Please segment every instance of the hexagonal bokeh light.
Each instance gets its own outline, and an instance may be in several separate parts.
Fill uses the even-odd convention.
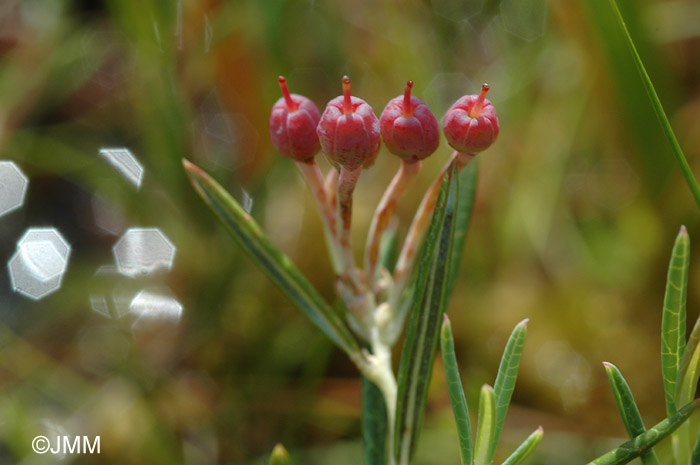
[[[183,307],[178,300],[173,297],[169,289],[144,289],[135,296],[131,302],[129,308],[131,313],[138,316],[138,320],[155,321],[168,321],[175,322],[180,319],[183,311]]]
[[[28,179],[17,166],[15,163],[8,161],[0,161],[0,217],[22,206],[24,199],[28,183]]]
[[[70,246],[55,228],[32,228],[27,231],[17,244],[17,251],[11,258],[8,264],[12,286],[15,291],[36,300],[40,299],[60,288],[63,276],[66,270],[70,253]]]
[[[167,270],[171,269],[175,254],[176,248],[158,228],[131,228],[119,239],[113,248],[115,259],[119,273],[132,278],[141,275],[153,273],[161,269]]]
[[[143,167],[131,152],[131,151],[125,148],[105,148],[100,150],[99,149],[99,154],[104,157],[107,161],[138,189],[140,187],[144,173],[144,169]]]

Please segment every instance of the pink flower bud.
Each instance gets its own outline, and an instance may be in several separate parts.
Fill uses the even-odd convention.
[[[389,151],[407,161],[412,162],[424,159],[431,155],[437,148],[439,144],[439,134],[438,123],[433,113],[425,102],[418,98],[411,96],[413,81],[407,81],[404,95],[396,97],[389,102],[383,111],[380,118],[381,135]]]
[[[473,154],[485,150],[496,140],[499,132],[499,123],[495,109],[490,101],[485,97],[489,89],[488,84],[483,84],[480,95],[470,95],[464,96],[457,100],[447,112],[444,119],[444,132],[449,144],[455,149],[461,152]]]
[[[355,169],[362,166],[366,167],[372,164],[379,150],[380,144],[380,132],[379,121],[373,111],[372,107],[360,98],[352,97],[350,93],[350,80],[346,75],[343,79],[343,95],[331,100],[328,104],[317,127],[317,131],[323,152],[333,161],[349,169]]]
[[[298,161],[306,161],[313,157],[320,149],[316,128],[320,118],[320,113],[316,105],[306,97],[295,94],[290,94],[284,77],[280,76],[278,80],[283,96],[273,105],[269,121],[270,138],[273,144],[282,155]]]

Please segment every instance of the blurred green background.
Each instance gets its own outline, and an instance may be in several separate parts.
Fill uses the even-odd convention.
[[[529,463],[578,464],[589,460],[626,437],[600,362],[613,361],[627,377],[648,426],[665,417],[659,359],[661,307],[670,248],[681,224],[687,225],[693,243],[698,236],[700,216],[653,113],[606,0],[357,0],[230,0],[131,1],[3,0],[0,4],[0,158],[15,161],[31,180],[23,208],[0,218],[0,261],[7,262],[23,232],[30,226],[56,226],[74,248],[61,290],[36,302],[13,292],[6,267],[0,273],[0,464],[53,463],[54,458],[31,453],[31,438],[48,430],[101,437],[100,456],[67,456],[62,463],[167,464],[261,464],[276,442],[283,442],[302,465],[360,463],[360,383],[354,367],[282,296],[242,253],[189,186],[180,163],[184,156],[206,169],[239,200],[252,199],[252,215],[330,301],[333,287],[330,264],[323,250],[320,219],[292,163],[276,154],[266,134],[268,111],[279,95],[276,76],[286,75],[291,91],[308,96],[321,107],[340,92],[343,73],[353,78],[353,93],[367,100],[377,113],[413,79],[415,91],[440,118],[455,99],[488,81],[501,124],[500,140],[481,156],[478,194],[459,283],[449,308],[468,397],[474,408],[480,385],[493,382],[502,349],[513,325],[527,316],[531,319],[522,365],[500,453],[504,455],[540,423],[546,437]],[[693,0],[624,0],[621,8],[694,172],[700,171],[700,4]],[[112,246],[127,227],[157,227],[178,247],[172,271],[138,280],[95,273],[113,261]],[[181,319],[134,328],[132,317],[108,318],[91,310],[90,295],[127,296],[150,284],[168,286],[185,308]],[[417,464],[458,463],[458,448],[444,377],[437,362]],[[375,206],[400,162],[383,150],[375,166],[363,173],[356,194],[354,231],[358,255]],[[102,147],[129,147],[145,167],[144,184],[138,192],[97,155]],[[429,183],[451,152],[444,141],[400,207],[403,232]],[[700,255],[692,251],[688,301],[689,327],[700,312]]]

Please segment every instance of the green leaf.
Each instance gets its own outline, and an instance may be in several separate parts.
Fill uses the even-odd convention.
[[[660,122],[664,133],[668,139],[677,162],[695,199],[696,202],[700,208],[700,189],[680,146],[656,91],[627,28],[623,17],[618,7],[616,0],[610,0],[611,6],[621,28],[624,36],[645,89]]]
[[[694,446],[694,447],[691,458],[691,464],[700,464],[700,436],[698,436],[698,437]]]
[[[459,438],[461,465],[471,465],[473,449],[471,433],[471,428],[467,402],[462,385],[455,354],[453,335],[451,329],[451,324],[445,313],[441,333],[441,351],[448,389]]]
[[[488,465],[493,461],[490,456],[490,451],[496,441],[496,399],[494,389],[488,385],[484,385],[481,390],[480,394],[477,427],[474,456],[474,465]]]
[[[365,465],[385,465],[387,452],[386,449],[387,419],[386,408],[382,393],[376,385],[362,375],[362,433],[364,449]]]
[[[274,448],[270,458],[269,465],[292,465],[291,459],[287,451],[284,446],[279,442]]]
[[[435,209],[423,247],[416,278],[414,300],[410,311],[407,331],[399,369],[396,422],[395,431],[395,455],[401,465],[407,465],[412,459],[422,423],[434,359],[436,354],[441,318],[447,305],[446,284],[446,275],[449,268],[456,212],[458,189],[458,178],[456,174],[456,167],[454,163],[443,180]]]
[[[476,196],[476,189],[478,181],[478,156],[477,158],[467,165],[459,174],[459,193],[457,215],[456,215],[452,257],[450,264],[447,281],[447,297],[451,296],[453,290],[455,285],[460,265],[467,233]]]
[[[699,403],[696,400],[678,410],[678,412],[662,421],[644,433],[627,442],[592,461],[587,465],[618,465],[627,463],[640,456],[640,454],[650,449],[659,442],[667,437],[686,421],[694,411]]]
[[[683,226],[675,241],[669,266],[667,280],[662,320],[661,360],[666,402],[667,416],[676,412],[676,404],[675,400],[677,388],[676,384],[679,377],[679,369],[685,346],[686,318],[686,301],[689,259],[689,238],[686,230]],[[678,405],[685,405],[689,400],[681,403]]]
[[[527,324],[529,320],[525,319],[516,325],[510,336],[503,354],[494,386],[494,391],[496,400],[495,423],[495,431],[494,440],[491,446],[488,458],[490,463],[493,459],[498,441],[505,419],[508,408],[515,386],[519,369],[522,352],[527,332]]]
[[[524,461],[534,450],[541,440],[543,436],[543,428],[540,426],[514,451],[502,465],[518,465]]]
[[[194,187],[205,202],[228,228],[233,237],[248,255],[272,280],[285,295],[300,309],[330,338],[356,362],[362,357],[359,346],[342,319],[335,313],[318,292],[297,268],[293,264],[289,258],[274,246],[251,216],[214,180],[202,170],[187,160],[183,160],[184,167]]]
[[[630,437],[633,438],[646,432],[641,415],[639,411],[631,391],[626,381],[619,370],[612,363],[603,362],[621,417]],[[649,450],[641,454],[641,460],[644,465],[659,465],[658,458],[653,450]]]

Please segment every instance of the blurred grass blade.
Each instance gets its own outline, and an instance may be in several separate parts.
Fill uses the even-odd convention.
[[[291,459],[285,447],[279,442],[274,448],[270,457],[269,465],[292,465]]]
[[[694,397],[700,373],[700,317],[696,322],[685,348],[678,375],[678,382],[676,388],[676,402],[681,405],[691,401]]]
[[[700,188],[690,168],[676,137],[656,91],[627,28],[627,27],[617,4],[617,0],[609,0],[614,13],[622,30],[643,84],[650,100],[672,149],[674,155],[699,208],[700,206]]]
[[[478,156],[473,161],[466,166],[459,174],[459,196],[458,203],[459,207],[456,215],[452,257],[450,264],[447,281],[447,296],[450,297],[454,288],[460,265],[467,233],[475,200],[477,183],[478,183]]]
[[[675,241],[668,271],[666,289],[662,319],[661,359],[666,402],[667,415],[672,415],[676,410],[676,384],[679,377],[679,370],[685,346],[686,320],[686,301],[689,259],[689,238],[685,227],[682,227]],[[688,401],[679,403],[684,406]]]
[[[387,420],[386,409],[382,393],[376,385],[362,375],[362,434],[364,451],[365,465],[386,465],[386,448]]]
[[[336,314],[304,276],[292,263],[290,259],[272,244],[255,221],[216,181],[195,165],[183,159],[184,166],[196,190],[207,204],[228,228],[234,238],[248,255],[272,280],[287,297],[300,309],[329,337],[355,361],[361,357],[359,346],[340,316]]]
[[[454,228],[458,190],[458,178],[456,174],[456,165],[452,164],[448,173],[443,180],[435,209],[424,244],[416,275],[414,300],[409,315],[408,326],[399,368],[397,406],[395,433],[395,454],[400,465],[407,465],[412,459],[422,423],[433,364],[436,353],[441,320],[447,304],[446,285],[446,276],[449,269]]]
[[[522,352],[527,332],[527,325],[529,320],[525,319],[516,325],[510,336],[503,354],[494,386],[494,390],[496,402],[495,421],[495,431],[494,440],[491,444],[488,458],[490,463],[493,459],[499,436],[503,426],[508,408],[515,386],[519,369]]]
[[[694,446],[694,447],[691,458],[691,464],[695,465],[696,464],[700,464],[700,435],[699,435]]]
[[[450,322],[445,313],[441,333],[441,351],[450,399],[459,437],[460,455],[462,465],[471,465],[473,449],[471,433],[471,428],[467,402],[462,385],[455,354],[453,335]]]
[[[649,450],[655,445],[667,437],[686,421],[694,411],[699,403],[696,400],[680,409],[673,415],[665,419],[644,433],[627,442],[592,461],[587,465],[616,465],[625,464],[638,457],[643,452]]]
[[[514,451],[502,465],[518,465],[524,461],[534,450],[541,440],[543,436],[543,428],[540,426]]]
[[[634,438],[646,432],[641,415],[639,411],[631,391],[626,381],[616,366],[607,362],[603,362],[612,389],[619,412],[630,437]],[[649,450],[641,454],[641,460],[644,465],[659,465],[658,458],[653,450]]]
[[[492,445],[495,441],[495,436],[496,420],[495,416],[496,412],[496,400],[494,391],[492,387],[488,385],[484,385],[481,389],[479,403],[477,428],[474,455],[474,465],[489,465],[492,461],[489,456]]]

